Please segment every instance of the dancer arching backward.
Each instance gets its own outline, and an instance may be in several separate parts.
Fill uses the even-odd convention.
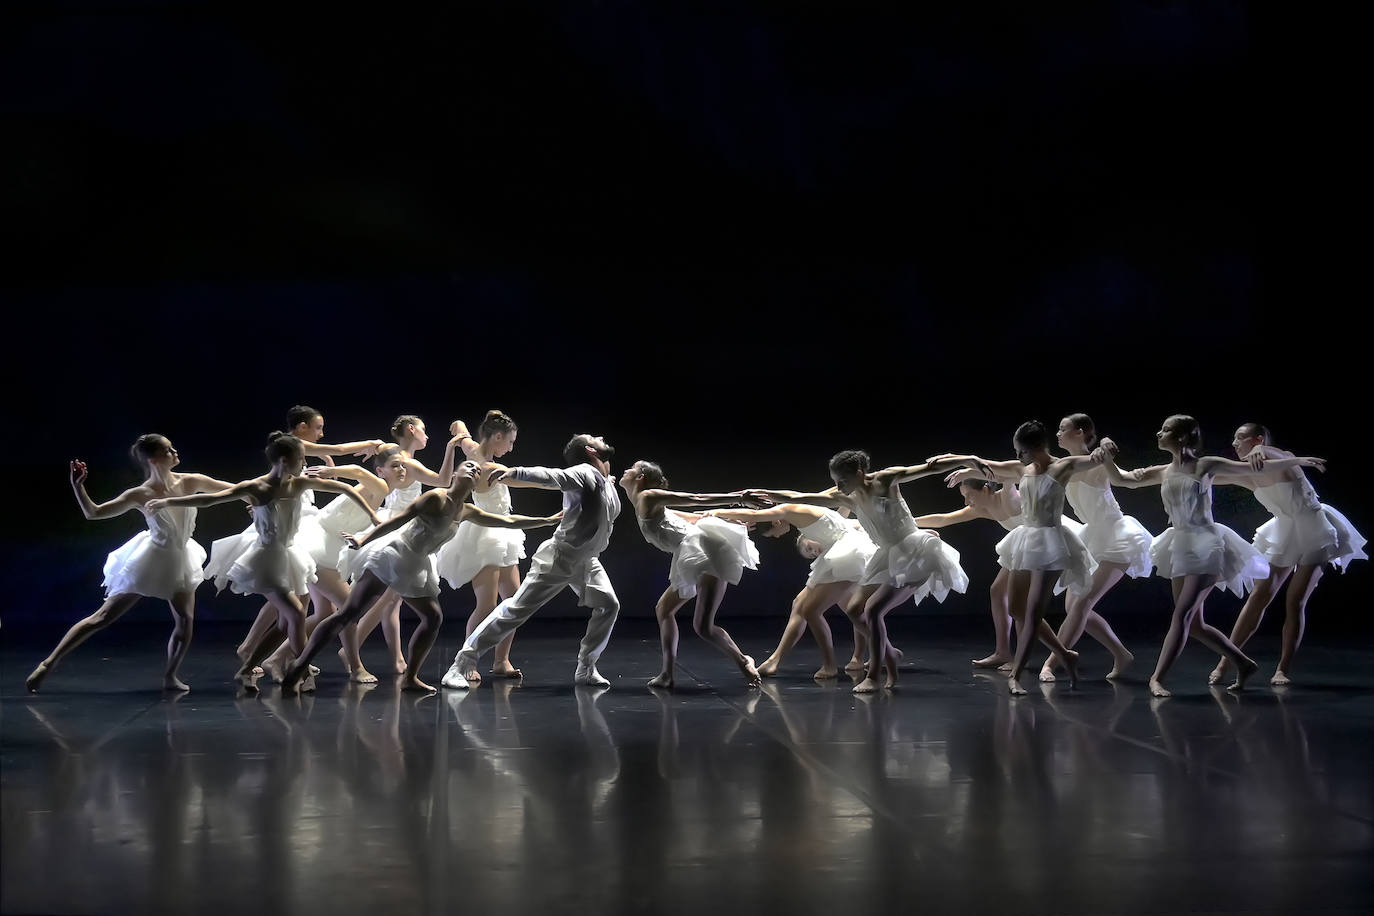
[[[417,677],[442,625],[442,612],[438,601],[439,577],[435,567],[435,552],[454,535],[461,521],[504,527],[531,528],[555,524],[559,517],[535,518],[492,514],[465,502],[471,492],[478,469],[474,463],[464,462],[453,475],[449,486],[425,493],[402,511],[363,537],[347,535],[345,539],[359,551],[358,572],[347,601],[339,612],[322,622],[287,672],[281,684],[285,693],[314,687],[307,677],[310,660],[346,627],[351,625],[389,590],[398,594],[421,619],[409,646],[409,663],[399,684],[404,690],[435,690]]]
[[[963,466],[974,459],[936,461],[914,466],[900,466],[869,472],[870,457],[865,451],[849,450],[834,454],[828,465],[835,486],[823,493],[803,494],[792,491],[751,490],[746,493],[780,503],[794,502],[833,508],[842,507],[852,510],[878,548],[866,567],[859,589],[844,610],[870,644],[870,660],[866,675],[853,690],[862,693],[877,691],[879,675],[885,666],[888,672],[884,687],[896,686],[900,656],[887,639],[885,615],[911,597],[918,603],[929,593],[942,602],[950,590],[963,593],[969,580],[960,566],[958,552],[942,542],[936,534],[918,529],[899,488],[902,483]]]
[[[177,675],[191,640],[194,620],[194,590],[201,582],[205,550],[192,539],[196,516],[195,509],[149,509],[148,504],[156,498],[222,490],[230,484],[204,475],[172,472],[181,460],[168,438],[153,433],[138,437],[129,453],[147,475],[143,483],[104,503],[96,504],[87,493],[84,484],[88,471],[82,460],[70,462],[70,478],[77,501],[86,519],[107,519],[136,508],[144,514],[148,528],[108,555],[104,566],[106,598],[98,610],[74,624],[56,646],[25,680],[28,692],[37,692],[46,675],[70,652],[95,633],[116,621],[143,597],[161,598],[169,603],[175,624],[167,648],[167,661],[163,679],[164,689],[183,691],[190,689]]]
[[[318,548],[312,548],[311,554],[316,566],[317,579],[311,593],[322,593],[328,597],[328,602],[312,601],[314,612],[305,620],[308,637],[320,622],[341,608],[349,595],[349,586],[340,570],[344,560],[353,554],[344,535],[361,533],[371,528],[371,520],[352,499],[337,497],[320,510],[317,518],[324,537]],[[379,510],[388,495],[406,485],[408,455],[398,445],[392,444],[379,449],[374,459],[375,474],[358,465],[308,467],[306,475],[331,479],[342,478],[358,482],[353,488],[368,506]],[[356,625],[342,629],[339,655],[352,681],[359,683],[376,683],[378,679],[365,669],[359,656]],[[261,666],[279,683],[292,658],[289,643],[284,642]]]
[[[1125,576],[1136,578],[1149,577],[1152,567],[1150,552],[1153,536],[1133,517],[1124,515],[1112,494],[1105,467],[1097,465],[1081,471],[1064,487],[1067,499],[1084,526],[1077,532],[1097,564],[1087,589],[1071,589],[1066,599],[1066,616],[1057,635],[1066,646],[1073,648],[1092,619],[1094,623],[1092,635],[1112,652],[1115,664],[1106,677],[1110,679],[1120,676],[1133,658],[1103,618],[1095,612],[1096,604]],[[1088,414],[1074,413],[1060,420],[1056,436],[1060,446],[1073,455],[1088,455],[1097,445],[1095,426]],[[1054,681],[1058,658],[1052,654],[1041,668],[1040,681]]]
[[[1220,473],[1232,478],[1262,478],[1265,474],[1293,467],[1324,467],[1324,460],[1313,458],[1283,458],[1267,462],[1265,471],[1257,471],[1248,464],[1199,454],[1202,434],[1196,418],[1182,414],[1166,418],[1156,438],[1160,449],[1171,453],[1171,463],[1123,472],[1115,465],[1116,446],[1107,440],[1094,454],[1102,458],[1112,484],[1127,487],[1158,486],[1171,526],[1153,540],[1152,559],[1159,575],[1171,580],[1174,602],[1171,624],[1149,683],[1150,694],[1163,698],[1171,695],[1163,686],[1164,678],[1190,634],[1237,666],[1237,679],[1230,689],[1240,690],[1257,667],[1227,636],[1204,622],[1203,603],[1215,585],[1241,596],[1258,580],[1268,576],[1268,563],[1258,551],[1229,528],[1212,521],[1211,500],[1213,478]]]
[[[1295,466],[1275,471],[1271,460],[1294,457],[1291,453],[1272,446],[1269,430],[1257,423],[1247,423],[1238,428],[1232,443],[1238,457],[1265,472],[1259,477],[1232,477],[1219,472],[1213,482],[1246,486],[1275,518],[1258,528],[1252,542],[1269,563],[1270,575],[1255,582],[1229,637],[1239,647],[1243,647],[1258,626],[1266,608],[1287,582],[1288,586],[1280,661],[1269,683],[1278,686],[1290,685],[1293,660],[1304,633],[1306,606],[1328,563],[1342,571],[1352,560],[1365,559],[1365,539],[1339,511],[1320,503],[1304,472]],[[1218,683],[1226,676],[1227,660],[1224,656],[1209,677],[1209,683]]]
[[[338,481],[300,476],[306,459],[300,440],[288,434],[274,431],[264,452],[271,468],[266,475],[241,482],[219,492],[155,499],[146,504],[152,513],[166,507],[201,508],[229,501],[246,500],[251,506],[258,540],[234,557],[225,577],[233,591],[240,594],[258,594],[268,599],[277,610],[280,629],[284,630],[293,653],[299,655],[305,644],[305,613],[298,597],[317,576],[308,550],[294,541],[301,514],[301,494],[307,490],[320,490],[342,494],[355,501],[374,522],[378,521],[375,513],[353,489]],[[235,677],[243,686],[255,690],[257,677],[253,670],[279,643],[282,635],[275,629],[269,631],[253,645]]]
[[[676,612],[695,596],[694,631],[740,667],[748,686],[758,686],[759,676],[752,658],[742,653],[727,631],[714,622],[728,585],[738,584],[744,569],[756,569],[759,557],[744,525],[716,518],[675,512],[671,507],[712,507],[746,502],[742,493],[688,493],[665,490],[668,480],[658,464],[640,459],[627,468],[619,482],[635,509],[637,523],[646,542],[671,555],[668,587],[656,603],[655,611],[659,626],[663,670],[647,684],[652,687],[673,688],[678,639]]]
[[[298,439],[307,458],[318,458],[331,465],[334,458],[350,455],[370,456],[386,443],[378,439],[331,444],[322,444],[326,423],[321,412],[311,406],[297,405],[290,408],[287,415],[287,431]],[[257,541],[255,526],[251,524],[239,534],[219,539],[212,543],[205,576],[216,581],[217,588],[222,589],[227,582],[225,576],[235,557]],[[307,490],[302,493],[301,515],[296,541],[314,553],[323,547],[325,536],[317,523],[318,510],[315,505],[313,491]],[[277,625],[277,611],[270,601],[264,603],[250,629],[236,651],[241,660],[245,659],[253,646]],[[332,612],[333,606],[325,591],[310,587],[309,598],[317,615]]]
[[[489,483],[563,490],[563,517],[552,537],[537,549],[526,577],[512,598],[504,600],[468,637],[441,681],[444,687],[462,689],[479,680],[477,662],[481,655],[506,637],[567,586],[577,593],[580,605],[592,608],[586,634],[581,642],[574,677],[575,683],[609,686],[595,666],[610,637],[620,604],[598,556],[608,543],[615,520],[621,508],[615,485],[609,478],[614,449],[601,438],[584,433],[573,436],[562,452],[568,468],[519,467],[491,472]]]
[[[706,515],[746,524],[771,523],[764,536],[781,537],[793,528],[797,529],[797,550],[812,563],[806,584],[793,600],[785,629],[776,649],[757,669],[761,677],[774,676],[804,630],[809,628],[822,652],[822,665],[812,676],[817,679],[830,679],[839,676],[832,634],[823,614],[832,607],[844,608],[857,591],[865,569],[877,548],[858,522],[848,519],[831,509],[797,503],[787,503],[764,509],[716,509],[708,511]],[[854,655],[850,662],[854,670],[862,667],[865,648],[856,629]]]
[[[420,496],[423,486],[446,487],[451,483],[459,444],[471,438],[464,424],[458,420],[452,426],[454,433],[446,446],[444,458],[437,473],[413,457],[426,446],[429,439],[424,421],[416,415],[400,415],[394,420],[390,431],[394,440],[406,454],[407,485],[388,495],[383,514],[384,518],[396,517]],[[357,624],[359,646],[363,643],[377,626],[381,624],[384,638],[392,654],[391,666],[395,673],[403,673],[407,669],[400,629],[400,615],[401,597],[393,592],[374,604]],[[344,560],[345,566],[351,565],[351,560]]]
[[[470,634],[495,608],[500,600],[512,597],[521,582],[517,562],[525,556],[525,535],[521,530],[486,527],[471,523],[460,524],[457,535],[441,548],[437,560],[439,574],[455,591],[471,581],[476,604],[467,621],[466,636]],[[479,465],[479,483],[472,496],[475,504],[489,512],[506,516],[512,510],[508,486],[501,483],[490,484],[486,481],[492,472],[504,468],[496,461],[512,451],[518,435],[517,426],[511,418],[499,410],[489,410],[478,428],[479,442],[460,435],[466,430],[456,421],[451,428],[468,458]],[[512,633],[496,645],[491,672],[494,677],[519,678],[522,673],[508,660],[513,640]]]
[[[1018,680],[1029,658],[1032,632],[1052,650],[1064,657],[1072,685],[1077,683],[1077,653],[1067,649],[1043,619],[1053,592],[1054,578],[1070,589],[1087,590],[1096,564],[1078,536],[1063,524],[1064,487],[1076,473],[1093,468],[1098,460],[1090,456],[1069,456],[1056,459],[1048,453],[1049,433],[1039,421],[1028,421],[1019,426],[1012,439],[1018,458],[1010,461],[986,461],[977,458],[994,479],[1007,483],[1017,481],[1022,505],[1021,524],[1009,532],[996,546],[999,564],[1010,571],[1010,596],[1013,615],[1021,619],[1020,636],[1009,677],[1009,691],[1020,696],[1026,692]],[[950,484],[960,481],[976,471],[961,471],[951,476]]]

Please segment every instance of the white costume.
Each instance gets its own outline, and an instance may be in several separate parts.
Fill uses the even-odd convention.
[[[204,549],[192,539],[197,513],[195,508],[168,507],[145,517],[149,527],[109,554],[104,565],[104,585],[107,597],[119,594],[133,594],[170,600],[174,595],[191,592],[203,581],[202,566],[207,558]]]
[[[878,548],[864,531],[853,526],[842,516],[830,509],[822,509],[823,515],[814,522],[798,529],[798,537],[813,540],[821,546],[823,553],[812,561],[806,587],[835,582],[861,582],[868,563]]]
[[[215,578],[217,589],[222,590],[226,584],[237,594],[264,594],[269,591],[281,591],[299,595],[305,593],[309,584],[316,580],[315,565],[308,548],[297,541],[298,529],[302,527],[303,503],[298,499],[275,499],[252,508],[253,521],[252,540],[236,535],[215,541],[204,575]]]
[[[1299,480],[1286,480],[1270,486],[1256,488],[1253,492],[1262,505],[1275,516],[1257,529],[1252,544],[1273,566],[1319,565],[1330,563],[1343,571],[1350,561],[1368,558],[1363,549],[1366,540],[1339,511],[1320,503],[1314,490],[1304,475]]]
[[[463,672],[476,667],[476,660],[524,622],[565,587],[571,587],[579,597],[579,604],[593,610],[578,655],[579,670],[595,663],[606,646],[619,611],[619,601],[598,556],[606,547],[621,507],[615,485],[592,465],[584,463],[565,469],[537,467],[512,468],[506,473],[512,479],[556,487],[563,491],[563,516],[553,536],[542,544],[534,554],[528,574],[514,595],[497,606],[467,639],[444,678],[445,686],[467,688]]]
[[[1255,579],[1267,578],[1269,571],[1269,564],[1260,553],[1231,529],[1213,521],[1211,507],[1212,488],[1186,473],[1165,470],[1160,494],[1172,526],[1154,539],[1151,551],[1158,575],[1167,578],[1195,575],[1215,576],[1220,587],[1242,597],[1252,586]]]
[[[701,577],[709,575],[733,585],[738,583],[745,568],[757,569],[759,554],[744,525],[709,516],[702,517],[696,524],[688,522],[682,514],[665,508],[657,520],[641,518],[637,520],[641,532],[648,543],[671,555],[669,585],[683,598],[695,597]]]
[[[1077,532],[1084,545],[1097,563],[1111,563],[1125,565],[1125,574],[1136,578],[1149,576],[1153,565],[1150,554],[1153,538],[1149,531],[1133,517],[1123,514],[1109,485],[1097,487],[1076,477],[1065,486],[1066,496],[1075,513],[1083,523],[1083,527]]]
[[[452,588],[457,589],[468,583],[486,566],[505,567],[512,566],[525,557],[525,534],[524,530],[482,526],[469,521],[461,523],[455,537],[443,545],[438,554],[437,565],[439,573]],[[511,515],[511,500],[508,486],[498,482],[483,492],[473,492],[473,501],[478,507],[493,514]]]
[[[439,575],[436,569],[436,554],[442,546],[453,538],[459,526],[457,517],[449,520],[433,516],[418,515],[402,528],[395,538],[384,538],[381,546],[375,550],[370,543],[358,566],[357,574],[372,573],[403,598],[427,597],[437,598],[439,594]]]
[[[371,541],[362,549],[354,550],[341,540],[341,546],[336,555],[335,567],[346,581],[352,582],[359,574],[368,556],[401,535],[399,529],[379,539]],[[388,493],[377,513],[382,522],[386,522],[402,512],[421,495],[422,484],[417,480],[403,488],[393,490]],[[352,533],[360,539],[377,527],[369,525]]]
[[[898,589],[917,585],[913,598],[917,604],[929,593],[942,603],[949,591],[964,592],[968,584],[967,576],[960,566],[958,552],[934,534],[918,527],[905,500],[901,496],[874,495],[874,510],[871,514],[856,501],[855,514],[877,548],[865,567],[860,585],[889,584]]]
[[[1062,512],[1065,495],[1063,486],[1050,475],[1041,473],[1022,477],[1019,487],[1022,504],[1021,524],[1012,529],[996,546],[999,564],[1008,570],[1060,570],[1059,584],[1067,588],[1085,589],[1089,585],[1096,562],[1074,530],[1064,524]]]

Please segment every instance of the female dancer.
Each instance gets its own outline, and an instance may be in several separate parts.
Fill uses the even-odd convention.
[[[350,547],[359,550],[358,572],[346,603],[338,612],[322,622],[286,673],[281,685],[288,693],[312,687],[306,680],[310,659],[389,590],[398,594],[421,618],[409,645],[409,662],[400,683],[401,689],[433,692],[434,688],[418,679],[418,672],[437,637],[443,614],[438,602],[439,584],[434,555],[442,544],[454,536],[461,521],[474,520],[481,524],[532,529],[557,523],[562,514],[546,518],[494,515],[464,501],[471,492],[477,472],[476,464],[465,462],[450,477],[450,486],[425,493],[396,515],[364,536],[344,535]]]
[[[726,630],[714,622],[728,585],[738,584],[744,568],[757,569],[758,553],[744,526],[710,517],[673,512],[670,507],[709,507],[749,501],[742,493],[697,494],[665,490],[668,480],[657,463],[640,459],[627,468],[619,482],[635,508],[637,524],[647,542],[672,556],[668,587],[656,604],[663,660],[662,671],[647,683],[651,687],[673,688],[678,639],[675,613],[695,596],[694,631],[739,666],[748,687],[757,687],[760,679],[752,658],[742,653]]]
[[[1350,561],[1368,558],[1362,549],[1366,540],[1339,511],[1320,503],[1305,474],[1299,468],[1273,469],[1273,459],[1293,458],[1293,454],[1270,445],[1270,432],[1256,422],[1239,426],[1232,443],[1238,457],[1265,473],[1259,477],[1234,477],[1218,473],[1213,482],[1248,487],[1274,518],[1257,529],[1252,544],[1269,561],[1270,573],[1266,579],[1256,581],[1229,636],[1238,647],[1243,647],[1258,626],[1267,607],[1287,581],[1288,585],[1280,661],[1270,683],[1277,686],[1289,686],[1293,660],[1305,630],[1305,608],[1328,563],[1342,572]],[[1219,683],[1226,674],[1227,660],[1224,656],[1209,677],[1209,684]]]
[[[305,644],[304,609],[298,597],[316,577],[314,563],[306,548],[293,542],[300,520],[303,491],[320,490],[342,494],[360,505],[371,520],[378,521],[376,514],[354,490],[338,481],[300,476],[306,459],[300,441],[287,433],[273,432],[264,451],[271,468],[268,474],[241,482],[219,492],[153,499],[146,506],[151,513],[166,507],[199,508],[244,498],[252,507],[257,540],[233,558],[225,577],[235,593],[263,595],[277,609],[279,626],[284,629],[292,651],[299,655]],[[279,634],[270,630],[251,649],[235,677],[245,688],[256,689],[255,667],[279,643]]]
[[[340,571],[341,559],[350,553],[343,535],[360,533],[370,527],[370,519],[353,500],[340,497],[333,500],[320,510],[317,518],[324,537],[318,547],[312,546],[311,554],[316,566],[317,580],[312,587],[312,594],[321,593],[327,597],[327,601],[312,600],[312,613],[306,620],[307,637],[322,620],[334,613],[347,599],[349,587]],[[378,510],[388,495],[405,486],[407,471],[405,462],[408,457],[398,445],[392,444],[379,449],[374,459],[375,474],[358,465],[319,466],[306,469],[307,476],[331,479],[344,478],[358,482],[353,488],[368,506]],[[342,631],[343,648],[338,653],[354,683],[376,683],[378,679],[364,668],[358,654],[355,626]],[[263,664],[264,670],[279,682],[291,659],[289,643],[284,642]]]
[[[860,526],[831,509],[795,503],[787,503],[764,509],[712,509],[704,515],[744,524],[772,523],[765,536],[778,538],[794,527],[798,530],[797,550],[812,563],[806,584],[793,600],[787,624],[776,649],[757,669],[761,677],[773,676],[804,630],[809,628],[821,650],[822,666],[812,676],[817,679],[830,679],[838,676],[832,633],[823,615],[832,607],[844,608],[857,590],[865,568],[877,548]],[[850,665],[859,669],[866,648],[856,630],[855,651]]]
[[[1113,653],[1114,665],[1106,677],[1112,679],[1120,676],[1133,658],[1103,618],[1095,612],[1096,605],[1124,576],[1148,577],[1152,568],[1150,552],[1153,536],[1134,518],[1123,514],[1111,491],[1106,468],[1096,465],[1080,472],[1064,487],[1067,499],[1084,526],[1077,532],[1097,564],[1088,588],[1071,590],[1066,599],[1066,616],[1056,635],[1065,645],[1072,648],[1082,635],[1090,617],[1094,617],[1097,631],[1093,636]],[[1059,445],[1072,455],[1088,455],[1097,445],[1095,426],[1088,414],[1074,413],[1061,419],[1056,435]],[[1045,662],[1039,675],[1040,681],[1053,682],[1058,658],[1052,654]]]
[[[393,439],[406,454],[405,465],[408,484],[388,495],[384,507],[384,518],[396,517],[420,496],[423,484],[433,487],[447,487],[452,481],[455,464],[455,453],[460,443],[471,438],[463,421],[456,421],[451,427],[453,434],[446,446],[444,458],[437,472],[430,469],[414,457],[417,451],[426,447],[429,439],[424,421],[416,415],[400,415],[394,420],[390,431]],[[391,592],[373,605],[358,623],[357,630],[359,646],[363,643],[380,622],[384,638],[392,654],[392,668],[395,673],[404,673],[408,668],[403,654],[400,627],[401,596]],[[352,560],[344,560],[346,566]]]
[[[1257,471],[1248,464],[1198,454],[1201,447],[1200,424],[1190,415],[1174,415],[1167,418],[1156,436],[1160,449],[1171,453],[1171,463],[1122,472],[1115,464],[1116,445],[1106,440],[1094,454],[1102,458],[1112,484],[1127,487],[1158,486],[1171,526],[1153,540],[1152,559],[1160,576],[1170,578],[1175,602],[1171,623],[1148,687],[1154,697],[1169,697],[1162,681],[1190,635],[1227,658],[1237,667],[1237,679],[1229,688],[1240,691],[1257,667],[1227,636],[1204,622],[1203,609],[1204,600],[1216,585],[1242,596],[1255,581],[1268,576],[1268,565],[1263,556],[1228,527],[1213,522],[1211,508],[1213,477],[1258,478],[1267,473],[1295,467],[1325,468],[1322,458],[1282,458],[1266,462],[1266,471]]]
[[[865,678],[853,688],[858,694],[878,690],[878,677],[885,666],[888,672],[884,687],[896,686],[900,656],[888,639],[884,616],[912,596],[917,603],[932,592],[942,602],[950,590],[962,593],[969,583],[955,551],[932,532],[919,530],[899,489],[902,483],[942,472],[974,460],[939,460],[909,467],[897,466],[870,473],[870,456],[864,451],[850,450],[837,453],[829,461],[829,471],[835,486],[821,493],[803,494],[792,491],[749,490],[746,494],[777,502],[794,502],[853,511],[878,548],[866,567],[859,589],[846,607],[846,613],[872,648]]]
[[[513,596],[520,583],[518,561],[525,557],[525,535],[521,530],[489,527],[469,522],[460,525],[456,536],[441,548],[437,558],[437,567],[440,574],[455,591],[471,581],[476,603],[465,628],[467,636],[492,612],[500,601]],[[490,513],[507,516],[512,508],[507,484],[487,482],[492,472],[504,467],[496,461],[513,451],[519,430],[511,418],[499,410],[489,410],[480,425],[478,441],[460,436],[457,422],[451,429],[468,458],[479,465],[479,484],[472,497],[475,504]],[[510,633],[495,648],[491,675],[500,678],[521,678],[521,672],[508,660],[515,633]]]
[[[143,483],[104,503],[96,504],[85,491],[87,467],[80,459],[70,462],[70,480],[78,503],[86,519],[106,519],[136,508],[144,514],[148,528],[108,555],[104,568],[106,599],[97,611],[73,625],[51,652],[26,679],[26,690],[35,694],[46,676],[70,652],[95,633],[119,619],[144,596],[167,600],[175,623],[168,645],[163,688],[182,692],[190,689],[178,676],[179,667],[190,645],[194,619],[194,590],[201,583],[205,550],[192,539],[196,516],[195,509],[150,509],[148,505],[155,498],[220,490],[230,484],[204,475],[172,472],[180,463],[179,454],[166,437],[155,434],[140,435],[129,451],[147,476]]]

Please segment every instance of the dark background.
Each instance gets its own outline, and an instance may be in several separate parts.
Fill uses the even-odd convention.
[[[12,590],[5,620],[71,620],[98,604],[102,555],[142,527],[136,514],[92,525],[79,516],[65,479],[68,458],[86,459],[96,500],[138,481],[125,450],[142,431],[170,435],[192,469],[235,480],[262,472],[262,440],[296,402],[324,411],[329,441],[382,435],[397,412],[418,412],[439,435],[421,458],[437,467],[447,420],[500,406],[522,425],[514,462],[553,464],[571,432],[600,432],[619,448],[617,463],[652,456],[682,489],[826,485],[825,459],[840,447],[868,447],[879,465],[914,462],[948,449],[1008,458],[1015,425],[1083,409],[1123,446],[1128,467],[1156,461],[1152,435],[1168,412],[1195,413],[1215,454],[1242,421],[1268,422],[1281,445],[1332,459],[1317,488],[1366,532],[1372,527],[1356,477],[1365,339],[1352,321],[1361,297],[1338,278],[1358,245],[1338,238],[1354,190],[1345,28],[1328,14],[1239,3],[1116,2],[901,13],[882,5],[486,4],[404,16],[346,10],[261,14],[224,3],[83,3],[32,4],[4,14],[6,219],[10,469],[17,499],[6,533]],[[650,614],[667,562],[642,541],[627,513],[605,558],[629,614]],[[786,543],[763,542],[763,563],[726,602],[723,614],[782,614],[806,566]],[[948,531],[974,581],[943,610],[983,614],[999,528],[983,522]],[[1103,604],[1113,614],[1163,615],[1168,587],[1158,580],[1123,587]],[[1267,517],[1247,492],[1218,490],[1216,515],[1246,536]],[[1354,620],[1359,570],[1323,586],[1315,607]],[[200,619],[246,619],[257,603],[201,591]],[[1156,533],[1166,525],[1156,490],[1121,492],[1120,501]],[[931,479],[907,487],[916,512],[953,509],[960,500]],[[244,525],[239,507],[204,510],[197,537],[205,544]],[[555,496],[517,493],[516,511],[551,511]],[[472,597],[446,593],[446,607],[466,613]],[[576,613],[566,597],[548,613]]]

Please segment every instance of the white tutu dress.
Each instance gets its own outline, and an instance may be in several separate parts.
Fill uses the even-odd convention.
[[[315,515],[321,535],[317,544],[311,544],[309,548],[317,569],[339,569],[341,554],[349,549],[342,534],[357,534],[371,527],[371,519],[361,506],[347,496],[340,494]]]
[[[1320,503],[1309,481],[1304,476],[1299,480],[1288,480],[1254,490],[1255,496],[1275,517],[1258,528],[1253,539],[1253,545],[1273,566],[1320,565],[1328,563],[1343,571],[1350,561],[1368,558],[1363,549],[1366,540],[1338,510]]]
[[[512,566],[525,556],[525,530],[482,526],[470,521],[461,523],[455,537],[443,545],[437,557],[437,565],[440,575],[456,590],[469,582],[486,566],[504,567]],[[511,515],[511,499],[506,484],[497,483],[484,492],[473,492],[473,501],[478,507],[493,514]]]
[[[666,508],[658,520],[638,518],[638,524],[646,542],[671,555],[669,583],[683,599],[695,596],[700,578],[709,575],[731,584],[738,584],[745,568],[757,570],[759,555],[745,526],[710,516],[703,517],[695,523],[688,522],[681,514]]]
[[[422,515],[413,519],[393,537],[384,538],[379,546],[370,543],[357,560],[357,575],[371,572],[399,595],[406,598],[428,597],[437,598],[439,594],[440,577],[437,571],[435,555],[444,544],[453,538],[459,526],[457,519],[447,520],[439,517]]]
[[[1153,538],[1149,531],[1133,517],[1123,514],[1109,485],[1098,487],[1076,478],[1064,486],[1066,496],[1075,513],[1084,524],[1077,533],[1084,545],[1097,563],[1111,563],[1126,566],[1125,575],[1136,578],[1149,576],[1153,565],[1150,554]]]
[[[298,531],[302,526],[303,505],[301,499],[279,499],[251,508],[254,522],[251,541],[240,534],[217,540],[212,546],[211,559],[205,570],[206,578],[214,578],[218,591],[227,585],[237,594],[264,594],[269,591],[283,591],[299,595],[305,593],[308,585],[316,580],[315,564],[308,547],[297,540]]]
[[[1185,473],[1166,471],[1160,494],[1172,526],[1153,539],[1151,554],[1159,576],[1169,579],[1189,575],[1209,575],[1217,577],[1217,585],[1242,597],[1253,585],[1254,580],[1268,577],[1269,564],[1260,553],[1230,528],[1214,522],[1211,509],[1211,487]]]
[[[169,507],[145,517],[149,527],[109,554],[104,565],[104,585],[107,597],[119,594],[133,594],[169,600],[176,594],[191,592],[203,581],[202,567],[206,558],[205,549],[192,539],[197,513],[195,508]]]
[[[396,530],[377,540],[369,542],[367,546],[360,550],[349,548],[345,542],[336,557],[336,568],[344,579],[351,582],[358,575],[367,556],[372,552],[380,549],[386,544],[400,536],[401,530]],[[401,513],[421,495],[422,486],[419,481],[415,481],[408,486],[389,492],[377,512],[380,519],[385,522]],[[375,526],[369,524],[353,533],[360,538],[371,532]]]
[[[806,582],[807,587],[834,582],[859,582],[877,547],[865,532],[852,526],[845,518],[833,510],[824,508],[822,517],[798,530],[798,537],[816,541],[824,552],[811,563],[809,576]]]
[[[874,499],[874,511],[871,515],[860,505],[856,505],[855,514],[876,547],[864,570],[860,585],[889,584],[896,588],[918,586],[912,597],[917,604],[930,594],[942,603],[950,590],[961,593],[966,590],[969,580],[959,563],[959,552],[932,533],[917,526],[905,499],[878,494]]]
[[[1065,496],[1064,487],[1047,473],[1023,476],[1019,486],[1022,503],[1021,523],[996,544],[999,565],[1010,570],[1062,570],[1057,587],[1085,589],[1089,586],[1096,562],[1074,529],[1064,523],[1062,512]]]

